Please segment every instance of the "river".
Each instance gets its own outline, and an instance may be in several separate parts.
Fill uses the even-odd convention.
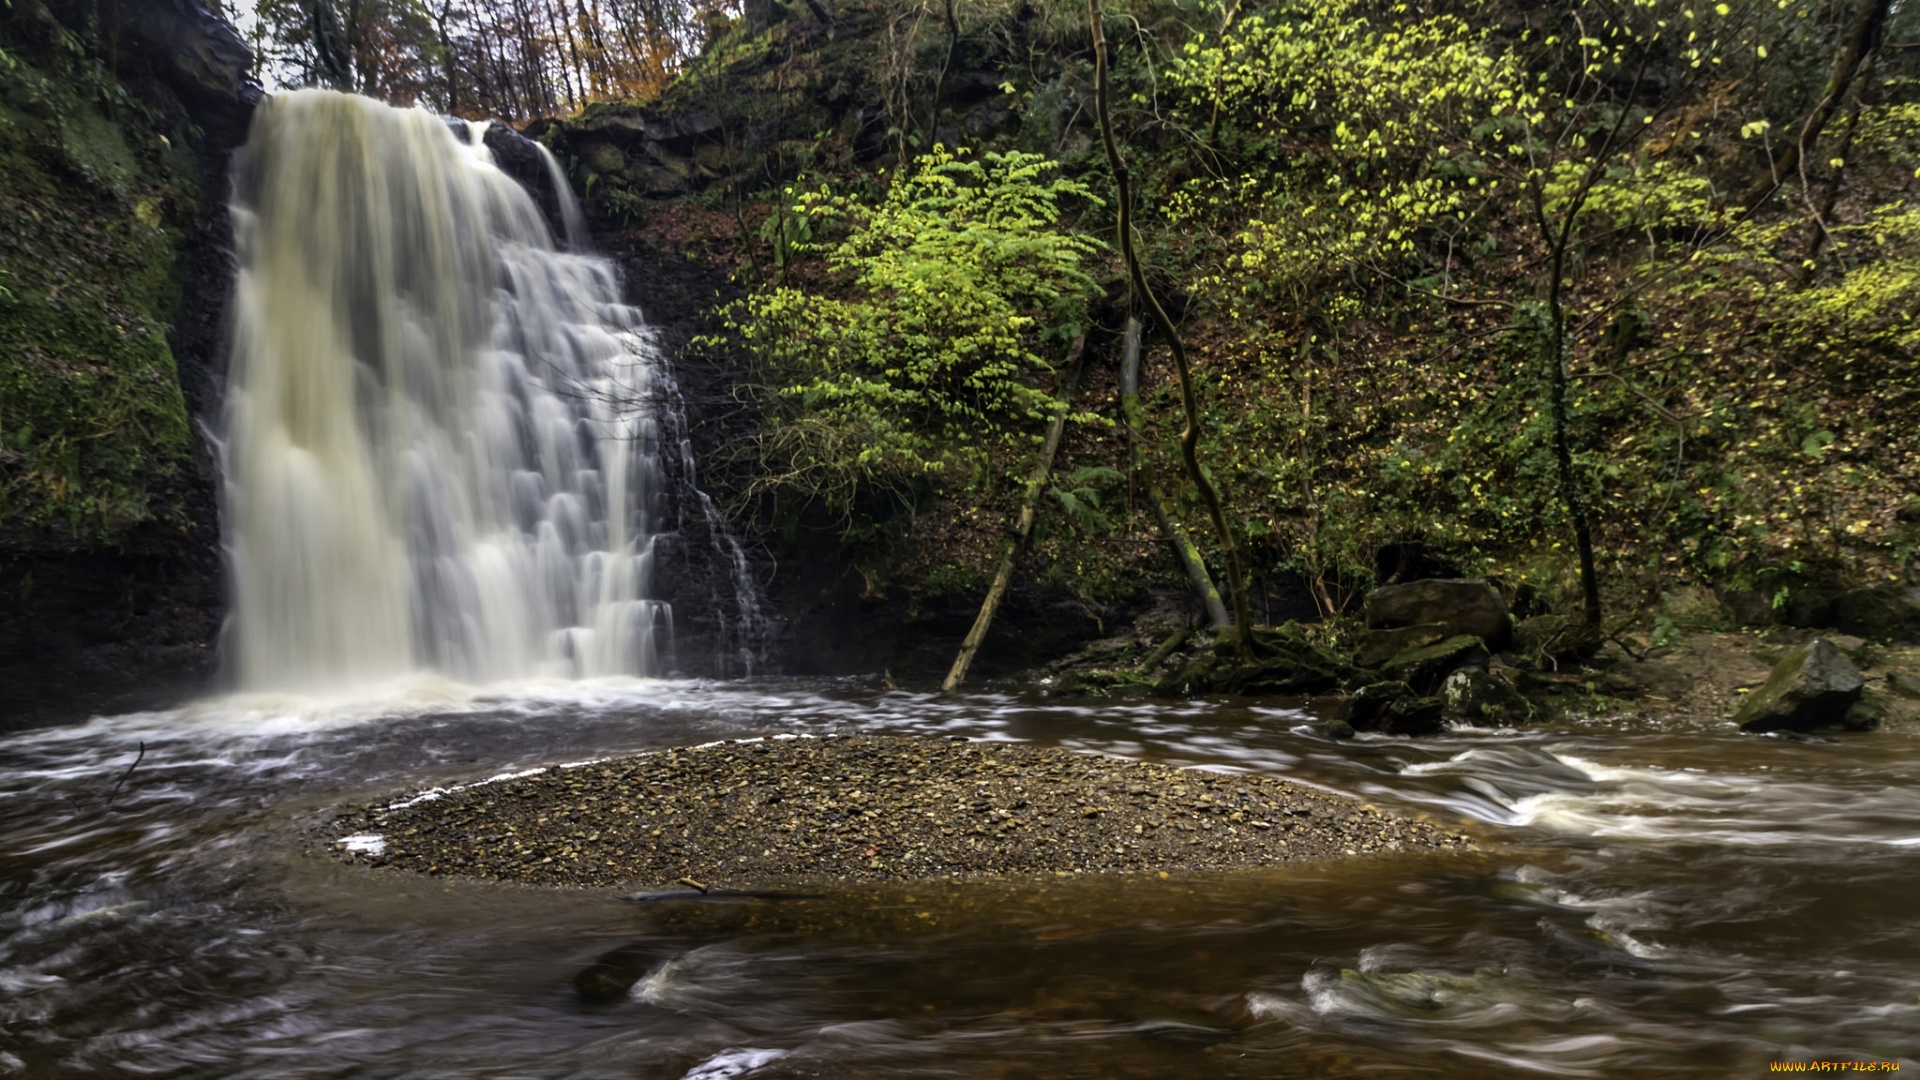
[[[251,694],[0,740],[0,1076],[501,1078],[1397,1076],[1752,1076],[1778,1061],[1858,1061],[1920,1069],[1920,745],[1906,729],[1801,745],[1687,725],[1621,721],[1338,743],[1319,734],[1307,713],[1266,703],[1073,701],[1020,692],[936,696],[824,680],[528,682],[484,690],[419,678],[349,702]],[[633,903],[616,894],[486,886],[344,864],[319,853],[313,837],[339,805],[551,763],[745,735],[831,732],[922,733],[1032,742],[1195,767],[1282,775],[1402,810],[1466,822],[1480,843],[1470,855],[1376,858],[1242,872],[830,889],[801,899]],[[589,1006],[571,989],[574,973],[616,948],[646,971],[626,1001]]]

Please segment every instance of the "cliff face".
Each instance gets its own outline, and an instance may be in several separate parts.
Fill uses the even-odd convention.
[[[245,80],[250,57],[232,27],[186,0],[128,0],[46,5],[17,0],[0,17],[0,214],[10,225],[0,237],[0,660],[0,730],[164,704],[204,687],[212,671],[222,586],[214,474],[200,425],[217,408],[225,302],[232,276],[226,201],[227,158],[242,139],[259,90]]]

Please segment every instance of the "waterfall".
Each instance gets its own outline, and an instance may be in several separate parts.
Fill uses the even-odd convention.
[[[278,93],[258,107],[234,186],[237,275],[233,348],[220,443],[224,477],[223,524],[234,586],[225,647],[242,688],[319,689],[430,669],[468,680],[665,674],[671,667],[673,612],[654,589],[656,540],[684,500],[668,488],[666,461],[686,475],[684,426],[670,368],[637,310],[623,303],[614,266],[578,251],[560,252],[532,197],[495,166],[475,124],[463,138],[434,114],[325,90]],[[742,558],[732,570],[739,628],[748,628],[757,606]],[[561,188],[570,233],[579,212]]]

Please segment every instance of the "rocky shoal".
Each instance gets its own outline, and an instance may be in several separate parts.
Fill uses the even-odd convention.
[[[787,882],[883,881],[1210,869],[1469,846],[1469,836],[1431,821],[1397,816],[1335,794],[1268,777],[1194,770],[1022,744],[895,736],[746,739],[538,770],[346,810],[320,837],[339,858],[417,872],[538,885],[726,889]]]

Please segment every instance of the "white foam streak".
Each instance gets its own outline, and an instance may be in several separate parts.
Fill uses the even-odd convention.
[[[1742,847],[1766,847],[1812,843],[1868,844],[1901,847],[1920,846],[1920,837],[1886,838],[1885,819],[1890,816],[1920,822],[1920,797],[1904,786],[1888,785],[1875,790],[1793,782],[1781,776],[1600,763],[1560,749],[1517,751],[1475,748],[1443,761],[1408,764],[1402,771],[1415,776],[1462,775],[1461,784],[1506,812],[1500,824],[1537,827],[1563,833],[1655,843],[1709,843]]]

